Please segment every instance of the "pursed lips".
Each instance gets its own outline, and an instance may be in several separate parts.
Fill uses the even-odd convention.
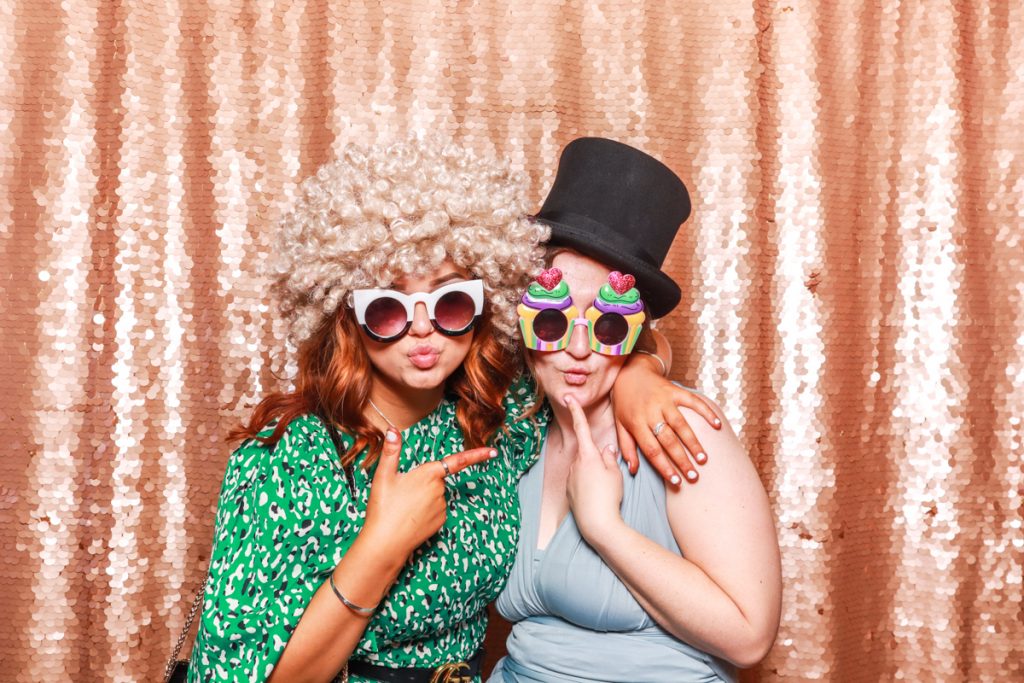
[[[566,383],[572,385],[581,385],[585,383],[590,373],[590,371],[585,368],[579,367],[572,367],[561,371]]]
[[[428,369],[434,366],[437,362],[440,355],[440,351],[432,346],[425,344],[420,344],[410,349],[407,355],[413,365],[420,369]]]

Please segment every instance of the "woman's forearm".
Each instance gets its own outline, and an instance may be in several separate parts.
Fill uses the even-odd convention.
[[[268,682],[273,683],[327,683],[332,681],[348,660],[366,629],[370,617],[361,616],[344,605],[334,593],[328,581],[324,581],[315,594],[302,616]],[[378,541],[363,530],[333,572],[335,584],[348,601],[360,606],[369,607],[377,605],[385,596],[407,560],[408,554]]]
[[[642,365],[649,366],[649,369],[661,376],[669,376],[672,365],[672,350],[667,338],[659,332],[645,326],[641,331],[633,351],[642,352],[629,355],[625,367],[634,369]],[[656,355],[658,360],[651,358],[648,354]]]
[[[725,591],[698,565],[666,549],[628,526],[621,519],[597,533],[590,533],[588,540],[651,617],[669,633],[701,650],[714,654],[742,667],[752,666],[763,658],[774,640],[775,626],[752,614],[748,616],[737,602]]]
[[[654,351],[665,365],[665,375],[670,376],[673,359],[672,348],[667,338],[658,331],[651,329],[650,333],[655,345]]]

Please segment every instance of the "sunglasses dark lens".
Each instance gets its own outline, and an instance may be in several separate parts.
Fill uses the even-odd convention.
[[[445,294],[436,302],[434,310],[434,320],[441,328],[450,332],[462,331],[472,323],[475,313],[475,305],[471,296],[464,292],[453,291]]]
[[[553,309],[546,309],[538,313],[534,319],[533,324],[534,335],[543,342],[554,342],[560,340],[565,336],[568,326],[568,321],[565,315],[560,311]]]
[[[609,346],[614,346],[620,344],[625,340],[628,333],[628,325],[625,319],[621,314],[615,313],[603,313],[594,324],[594,334],[596,339],[602,344]]]
[[[400,334],[406,326],[408,319],[406,310],[402,303],[396,299],[384,296],[376,299],[369,304],[365,311],[365,324],[372,333],[383,338],[389,338]]]

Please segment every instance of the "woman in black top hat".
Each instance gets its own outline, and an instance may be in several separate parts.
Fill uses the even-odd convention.
[[[574,141],[564,150],[555,183],[537,218],[552,227],[547,269],[527,288],[517,312],[528,364],[553,414],[540,459],[519,483],[522,532],[513,574],[497,602],[500,613],[515,624],[508,642],[509,655],[499,663],[491,680],[506,682],[620,681],[670,683],[735,679],[735,667],[752,666],[765,656],[775,637],[781,610],[781,575],[778,546],[768,498],[751,463],[721,410],[715,406],[724,427],[719,432],[690,418],[709,457],[699,484],[684,490],[666,485],[645,460],[632,478],[619,458],[610,391],[643,326],[671,311],[680,300],[680,289],[660,268],[680,224],[691,211],[687,189],[670,169],[642,152],[610,140],[587,138]]]

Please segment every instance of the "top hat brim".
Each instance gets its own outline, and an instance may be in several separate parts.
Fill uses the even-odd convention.
[[[585,228],[575,227],[548,217],[535,216],[536,220],[552,228],[549,246],[562,246],[571,248],[624,273],[632,274],[636,280],[637,286],[652,318],[662,318],[677,306],[681,298],[681,290],[674,280],[651,263],[652,259],[643,252],[642,245],[625,243],[619,234],[598,223],[591,223]]]

